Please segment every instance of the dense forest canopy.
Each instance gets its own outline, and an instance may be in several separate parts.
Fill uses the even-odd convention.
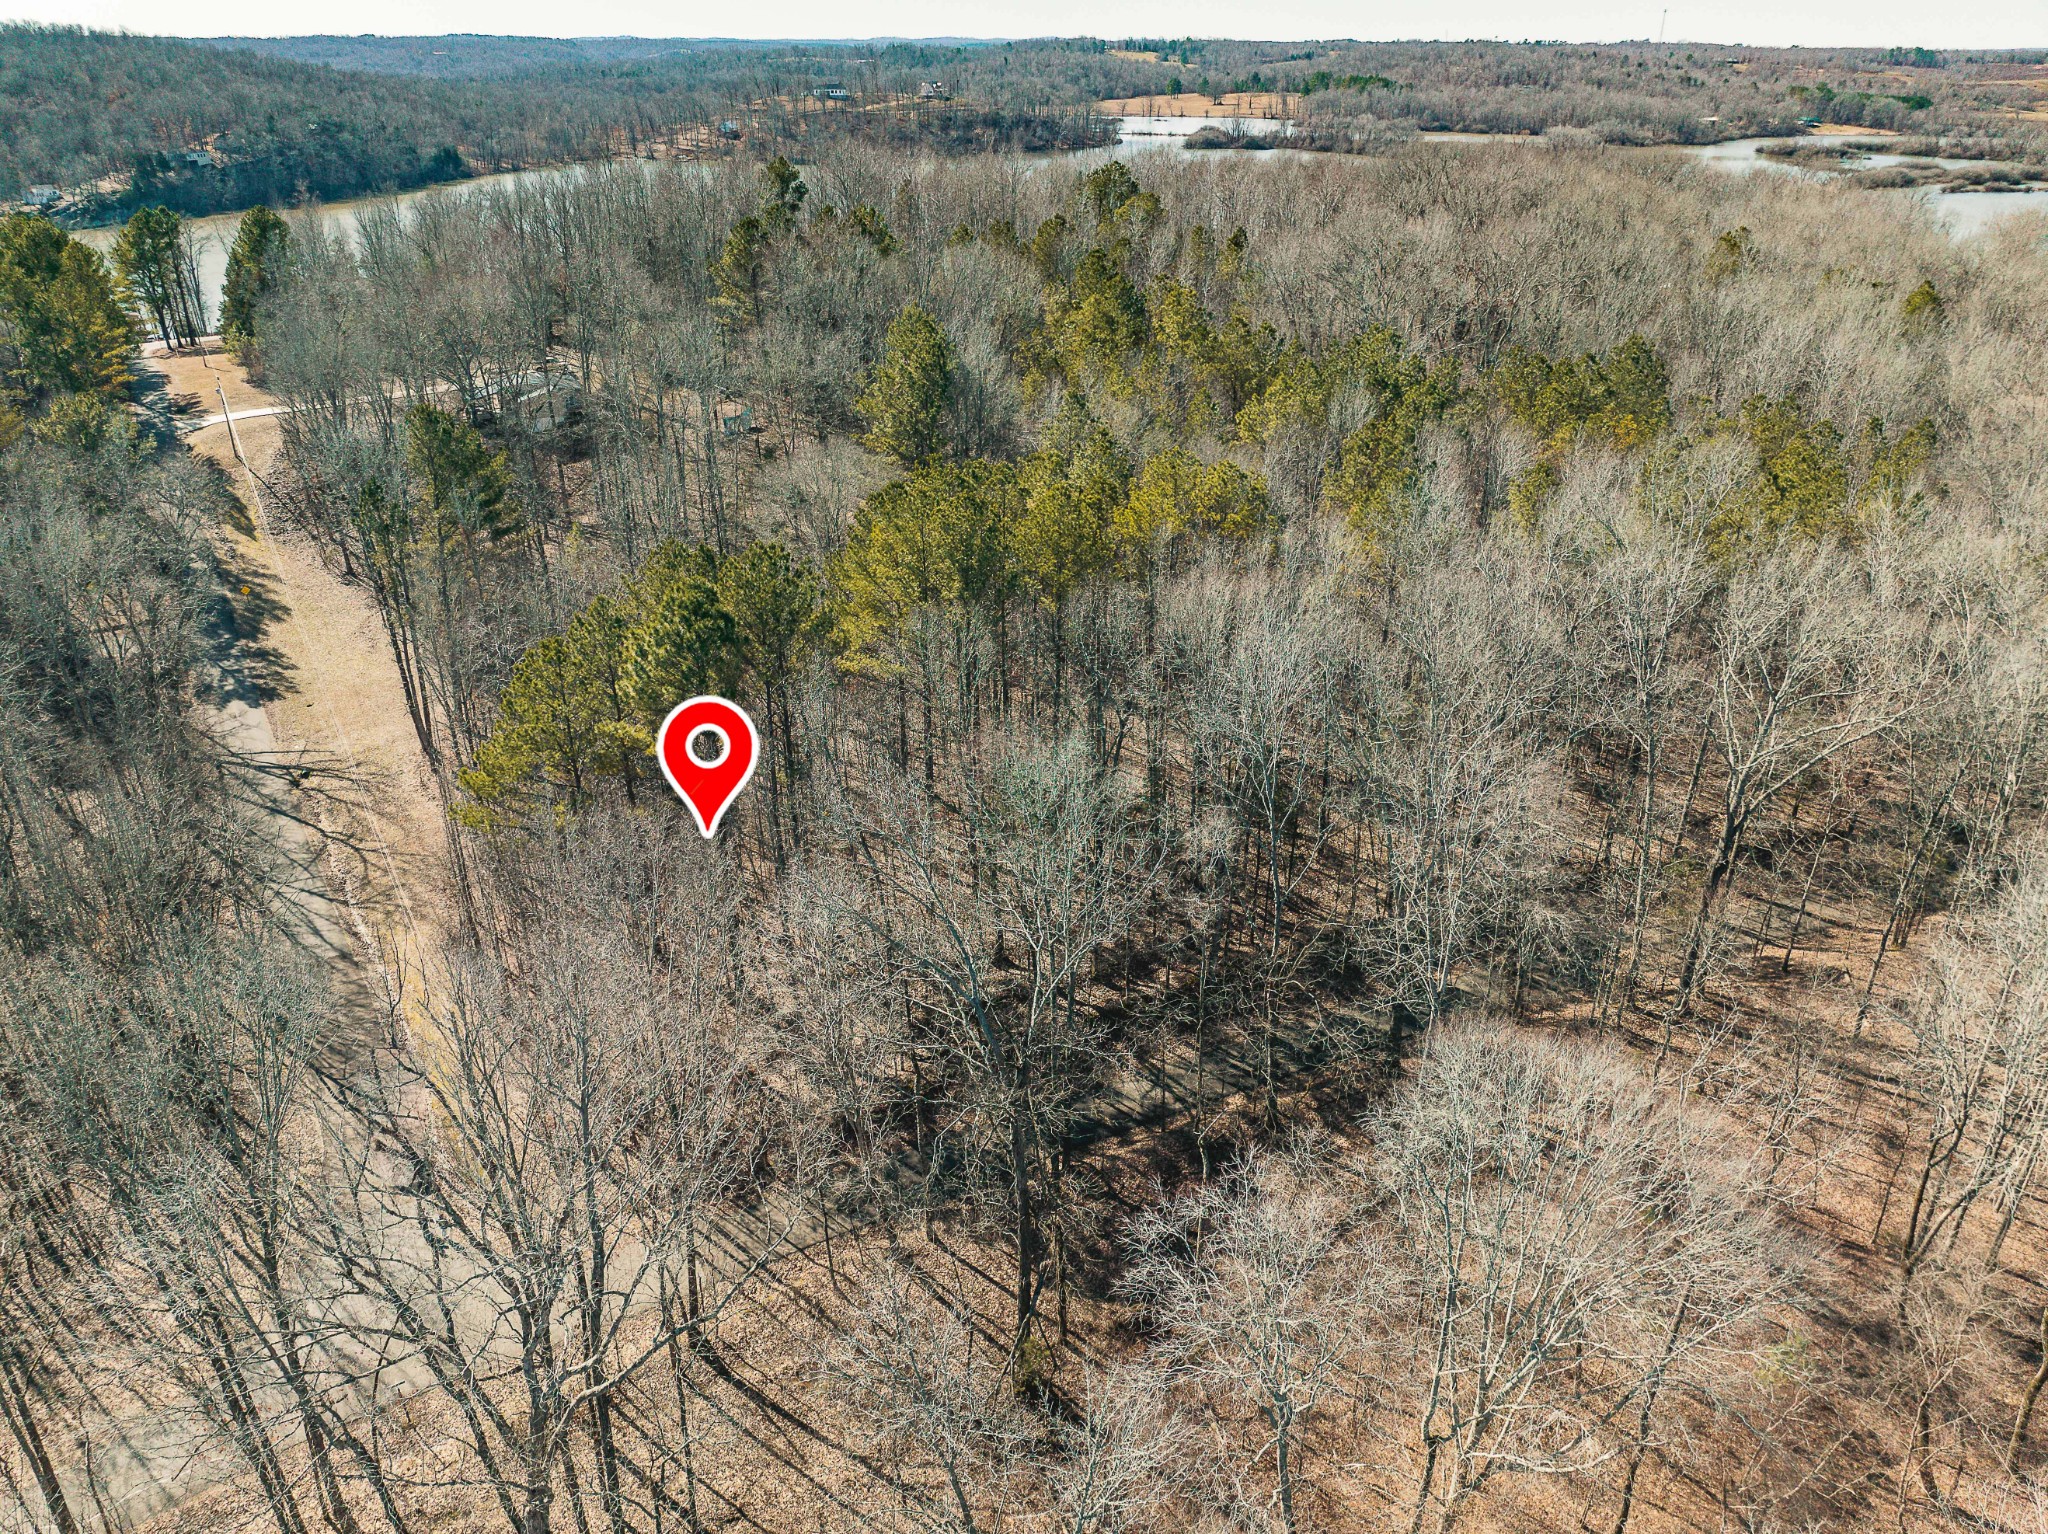
[[[9,23],[0,27],[0,192],[15,198],[42,184],[65,191],[69,216],[95,221],[152,202],[190,213],[343,198],[537,164],[608,158],[637,150],[712,147],[717,123],[736,115],[757,138],[799,140],[813,125],[800,119],[821,79],[844,74],[867,101],[896,100],[959,52],[908,48],[878,59],[872,49],[828,44],[809,51],[688,45],[563,57],[563,45],[519,49],[517,63],[431,79],[407,70],[378,74],[195,42]],[[847,112],[836,128],[941,147],[1058,148],[1087,143],[1087,93],[1010,87],[993,102],[964,102],[911,122]]]
[[[712,39],[574,38],[524,37],[465,34],[439,36],[365,36],[229,37],[194,39],[205,46],[357,72],[449,78],[466,78],[531,74],[541,70],[589,64],[643,63],[730,49],[757,51],[757,44],[724,44]]]
[[[496,94],[435,88],[244,54],[225,54],[193,43],[12,24],[0,31],[0,174],[18,197],[27,186],[89,187],[107,180],[102,202],[160,201],[190,213],[314,195],[333,198],[449,177],[464,170],[455,146],[482,165],[591,153],[602,131],[582,112],[535,115],[512,90]]]
[[[233,244],[227,357],[193,344],[176,217],[139,209],[107,265],[38,215],[0,228],[0,1416],[0,1494],[53,1528],[649,1534],[742,1522],[777,1534],[1549,1528],[1811,1531],[2041,1526],[2048,1119],[2048,509],[2041,470],[2048,224],[2025,216],[1957,241],[1916,200],[1633,153],[1573,133],[1515,146],[1407,142],[1352,156],[1022,159],[822,141],[811,156],[620,166],[328,217],[252,209]],[[760,728],[761,767],[714,843],[686,823],[648,755],[664,710],[699,692],[730,694]],[[1356,57],[1328,89],[1371,95],[1400,65]]]
[[[1276,91],[1303,120],[1307,147],[1352,147],[1393,129],[1530,133],[1570,126],[1619,143],[1698,143],[1833,123],[1904,131],[1975,154],[2021,157],[2040,148],[2037,56],[1920,50],[1769,50],[1705,44],[1309,43],[1062,39],[1005,42],[747,43],[714,40],[328,37],[186,41],[21,25],[0,27],[0,194],[56,187],[69,220],[101,221],[156,202],[190,213],[348,197],[527,165],[623,155],[728,153],[741,138],[763,156],[845,135],[944,152],[1067,149],[1103,139],[1088,115],[1100,100]],[[845,110],[824,113],[816,90],[830,79],[848,88]],[[928,81],[945,85],[945,102],[917,101]]]
[[[793,39],[768,43],[715,38],[553,38],[464,34],[393,37],[364,34],[359,36],[229,37],[199,39],[204,45],[365,72],[453,77],[532,73],[541,68],[575,64],[637,63],[699,55],[725,55],[772,64],[808,64],[835,70],[878,57],[929,64],[958,62],[963,54],[1005,44],[936,38],[920,43]]]

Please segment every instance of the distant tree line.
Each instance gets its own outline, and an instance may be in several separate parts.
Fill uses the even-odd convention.
[[[559,61],[560,48],[529,50],[517,64],[452,81],[399,73],[355,73],[278,56],[181,41],[13,23],[0,29],[0,195],[19,197],[38,184],[62,189],[66,220],[100,222],[150,204],[194,214],[389,192],[534,164],[607,158],[737,117],[757,139],[853,132],[949,152],[1073,148],[1101,139],[1087,122],[1087,92],[1004,87],[939,111],[886,115],[851,110],[814,122],[805,116],[812,89],[827,75],[846,74],[866,102],[904,97],[966,56],[961,50],[888,50],[880,62],[845,48],[791,61],[785,48],[670,50],[648,59]]]
[[[1696,142],[1798,130],[1804,118],[1941,135],[2025,132],[1983,80],[2003,55],[1914,57],[1911,86],[1898,85],[1899,63],[1884,51],[1720,49],[1705,45],[1389,44],[1184,41],[1159,49],[1116,49],[1089,39],[992,44],[805,45],[525,39],[228,39],[202,43],[17,24],[0,28],[0,193],[49,184],[66,193],[65,218],[103,221],[153,203],[191,214],[398,190],[517,166],[722,143],[716,125],[731,122],[768,152],[846,133],[947,152],[1074,148],[1102,139],[1086,115],[1095,100],[1180,91],[1274,90],[1304,93],[1311,138],[1338,148],[1374,144],[1386,123],[1411,129],[1524,133],[1576,126],[1617,142]],[[940,110],[911,101],[921,81],[946,80],[957,98]],[[820,113],[816,89],[829,78],[849,87],[847,109]]]

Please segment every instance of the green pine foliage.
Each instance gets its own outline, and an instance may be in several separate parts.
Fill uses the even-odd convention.
[[[764,225],[758,217],[749,216],[736,221],[711,269],[715,289],[714,306],[724,324],[739,330],[757,322],[767,240]]]
[[[809,190],[789,161],[779,155],[759,172],[762,191],[759,211],[736,221],[711,269],[714,288],[713,308],[725,325],[736,331],[756,325],[771,255],[798,235],[801,212]]]
[[[794,231],[800,211],[808,195],[808,188],[793,165],[784,156],[778,155],[761,171],[763,190],[761,219],[764,228],[772,235],[784,235]]]
[[[125,391],[135,336],[112,277],[100,256],[39,215],[17,213],[0,220],[0,362],[12,384],[32,403],[67,394],[98,394],[112,399]]]
[[[1389,328],[1374,327],[1332,355],[1317,360],[1297,353],[1239,417],[1240,433],[1253,440],[1267,440],[1291,422],[1322,425],[1344,397],[1361,398],[1369,416],[1344,438],[1323,487],[1323,505],[1347,517],[1368,553],[1378,550],[1390,532],[1406,518],[1419,466],[1418,441],[1422,427],[1443,417],[1464,398],[1457,363],[1448,359],[1433,364],[1408,348]]]
[[[186,247],[182,217],[167,208],[158,206],[136,210],[122,230],[113,246],[113,265],[129,295],[148,315],[160,339],[172,344],[191,344],[203,330],[202,311],[193,263]]]
[[[1706,274],[1711,281],[1719,282],[1735,276],[1751,258],[1753,238],[1747,225],[1721,232],[1715,240],[1709,252],[1705,266]]]
[[[1007,533],[1022,515],[1023,491],[1016,468],[1006,463],[974,460],[961,463],[931,462],[870,496],[857,514],[844,549],[832,570],[834,605],[832,631],[844,663],[852,670],[881,674],[894,670],[886,644],[924,608],[970,614],[1006,596],[1014,583]]]
[[[771,712],[816,635],[822,599],[817,578],[779,544],[758,543],[722,561],[706,548],[669,542],[655,548],[619,593],[594,598],[560,634],[541,638],[520,656],[500,697],[498,720],[458,779],[469,799],[457,812],[470,825],[487,830],[513,823],[537,805],[566,814],[586,803],[600,781],[621,780],[628,794],[651,777],[655,730],[675,705],[696,694],[759,695]]]
[[[289,227],[281,216],[269,206],[257,206],[243,216],[227,260],[220,318],[221,333],[228,346],[247,358],[258,339],[262,303],[280,279],[285,262],[289,259],[291,240]]]
[[[947,413],[953,385],[953,350],[943,330],[927,310],[912,303],[889,325],[883,358],[854,407],[869,427],[860,440],[868,447],[911,467],[942,452],[947,444]]]
[[[510,489],[510,471],[504,454],[493,447],[474,426],[453,413],[422,402],[410,409],[405,420],[407,464],[419,486],[434,527],[443,538],[474,544],[478,539],[497,540],[520,530],[521,513]]]
[[[1734,417],[1681,427],[1665,361],[1641,334],[1604,351],[1554,357],[1517,347],[1478,373],[1380,323],[1319,343],[1280,339],[1252,306],[1260,279],[1247,232],[1156,228],[1160,208],[1124,164],[1114,161],[1077,178],[1069,200],[1025,241],[1010,224],[954,225],[942,259],[998,262],[1037,277],[1039,313],[1016,313],[1010,342],[1033,432],[1009,454],[966,455],[960,359],[932,307],[913,301],[896,310],[850,405],[892,478],[862,498],[838,552],[815,573],[778,543],[750,544],[724,557],[674,542],[656,549],[619,591],[521,659],[498,726],[465,782],[479,814],[535,797],[563,809],[585,801],[598,780],[640,778],[658,718],[686,695],[742,689],[785,731],[799,658],[822,640],[845,671],[909,684],[950,653],[954,665],[1037,632],[1051,657],[1056,708],[1077,599],[1111,581],[1148,582],[1209,552],[1239,563],[1271,556],[1284,503],[1337,518],[1366,568],[1378,568],[1432,502],[1436,453],[1483,454],[1533,440],[1535,463],[1484,488],[1514,525],[1532,529],[1582,453],[1622,460],[1646,511],[1695,518],[1700,538],[1724,560],[1778,539],[1854,539],[1880,518],[1914,514],[1934,444],[1931,423],[1890,432],[1878,421],[1848,433],[1789,399],[1751,401]],[[736,224],[714,269],[711,301],[730,323],[765,324],[768,272],[785,262],[792,290],[830,262],[888,260],[886,225],[817,207],[785,161],[761,171],[761,203]],[[415,538],[517,526],[503,460],[466,421],[423,406],[408,418],[410,470],[421,485]],[[1709,453],[1737,441],[1755,467],[1732,481],[1707,479]],[[1285,503],[1265,475],[1276,463],[1290,475]],[[1746,231],[1721,243],[1745,251]]]
[[[631,714],[627,722],[645,731],[651,744],[653,727],[676,704],[698,694],[731,692],[737,680],[741,662],[736,624],[722,602],[715,580],[707,574],[691,571],[678,573],[645,596],[642,616],[624,636],[622,670],[624,701]]]
[[[1493,393],[1515,423],[1532,434],[1539,444],[1539,460],[1509,485],[1508,505],[1515,524],[1525,529],[1536,526],[1545,500],[1561,481],[1564,461],[1577,443],[1588,442],[1625,454],[1645,447],[1669,429],[1672,419],[1667,369],[1643,336],[1633,335],[1609,353],[1552,360],[1518,347],[1512,350],[1487,378]]]
[[[624,747],[618,736],[619,653],[611,625],[595,612],[585,612],[565,634],[538,639],[518,660],[500,698],[498,725],[477,751],[474,764],[458,776],[475,805],[464,807],[464,819],[486,828],[495,822],[491,811],[523,791],[544,793],[554,802],[572,807],[584,799],[598,777],[618,774],[624,767]]]
[[[1133,354],[1146,343],[1150,330],[1144,297],[1110,251],[1093,246],[1081,256],[1069,281],[1051,284],[1044,296],[1043,326],[1037,353],[1045,373],[1080,388],[1095,388],[1122,397],[1134,391],[1134,374],[1129,365]]]
[[[1935,422],[1924,418],[1898,430],[1873,417],[1851,431],[1815,413],[1797,397],[1748,399],[1732,418],[1707,420],[1691,433],[1666,439],[1646,458],[1637,494],[1651,514],[1688,521],[1710,554],[1726,567],[1761,558],[1785,544],[1857,543],[1882,527],[1917,517],[1925,503],[1927,476],[1937,444]],[[1748,465],[1732,485],[1717,464],[1730,443],[1738,445]]]
[[[1049,608],[1058,609],[1078,585],[1105,570],[1112,556],[1112,520],[1128,494],[1130,464],[1111,433],[1090,418],[1079,396],[1067,396],[1044,449],[1021,465],[1024,507],[1009,532],[1012,556],[1023,586]]]
[[[745,675],[765,693],[772,694],[791,678],[815,634],[822,601],[821,587],[815,574],[778,542],[757,542],[722,561],[716,567],[714,578],[719,600],[730,619]]]
[[[1140,570],[1161,550],[1200,534],[1235,543],[1246,543],[1267,529],[1271,520],[1270,498],[1264,479],[1226,458],[1206,465],[1189,450],[1179,446],[1164,449],[1146,461],[1132,483],[1128,497],[1112,518],[1112,537],[1120,561],[1127,570]]]
[[[1644,446],[1669,427],[1672,416],[1667,369],[1644,338],[1634,334],[1608,354],[1551,360],[1516,347],[1490,376],[1494,391],[1514,419],[1548,447],[1565,448],[1578,439],[1597,439],[1623,452]]]
[[[1718,510],[1707,529],[1713,546],[1724,554],[1769,547],[1789,537],[1812,541],[1860,539],[1878,519],[1908,514],[1918,503],[1918,485],[1936,444],[1933,422],[1924,419],[1892,438],[1881,421],[1870,420],[1852,437],[1827,418],[1817,418],[1796,398],[1747,400],[1734,420],[1720,425],[1719,432],[1744,438],[1755,452],[1755,470]]]
[[[1909,293],[1902,305],[1902,313],[1907,321],[1922,324],[1930,324],[1940,320],[1943,310],[1943,301],[1931,280],[1924,280]]]

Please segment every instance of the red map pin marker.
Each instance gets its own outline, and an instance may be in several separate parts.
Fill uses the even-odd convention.
[[[691,810],[705,839],[713,838],[727,808],[751,776],[756,760],[756,733],[748,715],[729,700],[714,696],[699,696],[686,701],[670,711],[656,734],[656,755],[665,778]],[[700,735],[715,735],[722,749],[714,760],[705,761],[690,748]]]

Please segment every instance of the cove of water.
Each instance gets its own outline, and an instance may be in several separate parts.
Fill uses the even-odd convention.
[[[2008,215],[2048,209],[2048,191],[1942,191],[1925,188],[1875,190],[1873,196],[1916,196],[1925,201],[1953,236],[1960,238],[1978,234]],[[1769,172],[1825,182],[1833,173],[1827,170],[1802,166],[1780,157],[1760,154],[1763,145],[1784,142],[1780,139],[1755,138],[1685,148],[1683,152],[1719,169],[1735,173]],[[1917,157],[1874,151],[1860,157],[1853,170],[1883,168],[1926,160],[1950,170],[1968,169],[1981,162],[1945,157]]]
[[[1252,119],[1137,116],[1119,120],[1119,149],[1188,157],[1216,155],[1297,161],[1315,157],[1301,150],[1187,150],[1186,138],[1203,127],[1241,128],[1254,133],[1284,135],[1294,131],[1294,124]],[[344,235],[353,236],[366,209],[406,206],[429,194],[463,198],[491,190],[581,176],[587,167],[574,165],[516,171],[388,195],[323,205],[319,213]],[[1923,198],[1955,238],[1973,236],[2007,215],[2048,208],[2048,192],[1983,193],[1902,189],[1873,191],[1870,195]],[[190,219],[202,292],[207,296],[209,325],[216,320],[228,254],[242,217],[238,212]],[[1666,149],[1733,173],[1762,172],[1825,181],[1830,173],[1757,153],[1761,146],[1781,140],[1759,138]],[[1431,142],[1530,145],[1539,141],[1527,136],[1472,133],[1425,133],[1419,137]],[[111,226],[76,230],[73,237],[106,254],[119,232]],[[1858,168],[1900,163],[1905,157],[1877,152],[1868,156]],[[1973,162],[1944,159],[1937,162],[1954,170]],[[662,162],[640,161],[648,169]]]
[[[1921,188],[1873,190],[1872,195],[1921,198],[1954,237],[1961,238],[1979,233],[2006,216],[2048,208],[2048,191],[2016,192],[1950,192]],[[1185,138],[1202,126],[1242,127],[1251,132],[1292,131],[1293,124],[1207,118],[1133,117],[1121,119],[1120,145],[1135,149],[1171,150],[1184,155],[1253,153],[1269,158],[1308,158],[1306,151],[1188,151]],[[1833,172],[1758,153],[1764,145],[1784,142],[1782,138],[1749,138],[1702,145],[1657,147],[1733,173],[1768,172],[1821,182],[1830,179]],[[1459,144],[1535,145],[1541,141],[1534,136],[1464,132],[1426,132],[1418,135],[1423,141]],[[1950,158],[1910,157],[1875,150],[1859,159],[1854,169],[1882,168],[1925,158],[1951,171],[1969,168],[1979,162]]]
[[[353,238],[366,211],[380,207],[401,208],[429,195],[468,197],[486,191],[583,175],[586,166],[566,165],[495,174],[396,193],[320,205],[319,215],[344,236]],[[219,299],[225,278],[227,259],[243,215],[232,213],[189,218],[185,223],[193,238],[200,285],[208,306],[207,324],[217,323]],[[110,253],[120,230],[115,225],[72,230],[73,237],[104,254]],[[661,162],[641,161],[648,167]]]

